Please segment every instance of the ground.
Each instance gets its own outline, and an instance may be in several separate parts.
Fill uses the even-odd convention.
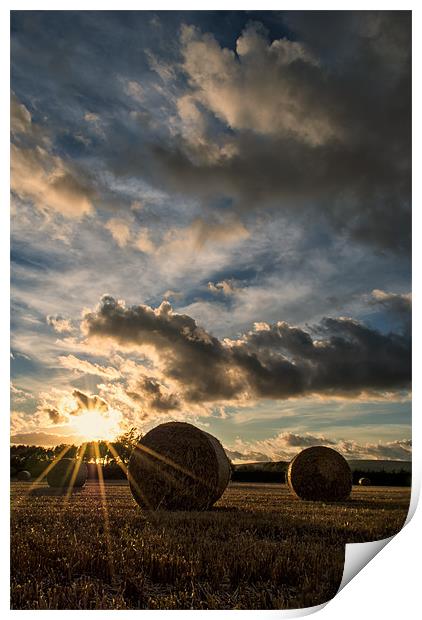
[[[12,482],[11,558],[11,608],[19,609],[281,609],[313,606],[328,600],[335,595],[342,578],[345,542],[364,542],[385,538],[399,532],[406,518],[411,489],[386,487],[354,487],[350,501],[334,504],[303,502],[292,496],[285,485],[232,483],[212,510],[205,512],[143,512],[133,500],[127,482],[106,483],[103,495],[99,483],[90,483],[70,496],[54,495],[47,485]]]

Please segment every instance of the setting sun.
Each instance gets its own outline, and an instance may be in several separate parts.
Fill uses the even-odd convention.
[[[114,440],[121,430],[119,424],[120,420],[120,416],[117,411],[111,410],[107,414],[95,409],[89,410],[87,409],[77,416],[72,416],[72,426],[86,441],[109,440]]]

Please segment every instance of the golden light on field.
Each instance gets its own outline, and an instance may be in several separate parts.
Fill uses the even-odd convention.
[[[100,411],[96,409],[86,409],[79,415],[72,416],[70,423],[72,427],[85,441],[114,440],[120,432],[120,421],[121,415],[116,411],[110,410],[106,413]]]

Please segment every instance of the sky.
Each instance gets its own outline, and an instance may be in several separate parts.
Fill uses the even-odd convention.
[[[44,445],[112,436],[133,426],[143,433],[168,420],[186,420],[219,437],[234,462],[287,459],[309,445],[331,445],[349,458],[409,460],[411,453],[411,65],[411,12],[140,11],[124,12],[14,11],[11,20],[11,442]]]

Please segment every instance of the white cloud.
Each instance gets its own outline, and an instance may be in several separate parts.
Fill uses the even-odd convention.
[[[17,194],[22,200],[29,200],[41,211],[50,210],[69,218],[80,218],[92,212],[93,208],[92,200],[94,193],[88,186],[78,179],[76,174],[65,161],[39,146],[32,148],[24,148],[11,144],[11,190]]]
[[[96,363],[92,363],[86,360],[83,360],[71,354],[66,356],[58,356],[58,360],[61,365],[67,369],[75,371],[79,374],[88,374],[102,376],[110,380],[115,380],[120,378],[121,376],[119,371],[111,366],[105,367]]]
[[[246,461],[262,460],[265,458],[270,461],[289,460],[296,454],[307,447],[322,445],[330,447],[338,451],[348,459],[375,460],[411,460],[412,448],[412,442],[408,439],[374,443],[360,443],[353,441],[333,438],[321,435],[313,435],[308,433],[290,432],[281,432],[274,436],[267,439],[255,441],[245,441],[238,438],[231,444],[225,446],[227,450],[235,455],[234,460],[239,462]]]
[[[74,328],[71,320],[60,315],[51,316],[53,315],[47,315],[47,323],[58,333],[68,333],[72,332]]]
[[[195,100],[214,114],[229,127],[236,130],[245,130],[264,135],[293,134],[303,141],[317,146],[340,136],[340,129],[334,126],[331,113],[309,96],[306,77],[311,81],[312,75],[320,71],[317,60],[304,44],[284,38],[269,43],[267,32],[260,24],[250,23],[236,42],[236,54],[231,50],[221,47],[212,34],[203,34],[194,26],[183,26],[181,38],[184,61],[183,66],[192,88],[189,110],[192,121],[196,120],[198,128],[202,122],[198,112],[193,113],[193,104]],[[179,114],[186,120],[186,96],[179,103]],[[303,70],[303,79],[291,75],[294,68]]]

